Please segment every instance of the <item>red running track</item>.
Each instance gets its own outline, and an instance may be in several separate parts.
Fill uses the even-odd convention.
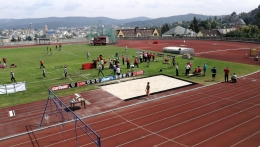
[[[97,116],[84,119],[86,123],[90,125],[102,138],[102,146],[161,146],[202,146],[200,147],[211,146],[221,147],[230,146],[259,146],[260,142],[259,138],[260,136],[260,98],[259,89],[260,72],[253,75],[239,79],[239,83],[234,84],[230,83],[220,83],[210,86],[202,87],[191,91],[169,96],[165,98],[158,97],[145,103]],[[26,134],[12,139],[1,141],[1,144],[5,146],[61,146],[75,146],[74,129],[73,131],[74,123],[65,124],[65,131],[61,132],[61,126],[58,126],[44,130]],[[95,146],[81,131],[79,139],[79,146]]]

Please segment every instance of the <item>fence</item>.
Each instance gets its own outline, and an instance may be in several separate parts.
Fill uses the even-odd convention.
[[[119,37],[118,40],[203,40],[218,41],[222,41],[239,42],[258,43],[260,43],[260,38],[249,38],[231,37],[205,37],[187,36],[146,36],[142,37]],[[88,38],[72,38],[70,39],[51,39],[51,44],[66,43],[80,43],[84,42],[86,43],[88,42]],[[37,44],[36,41],[24,41],[20,42],[0,42],[0,46],[16,46],[31,45],[35,45]]]
[[[117,39],[120,40],[202,40],[219,41],[224,41],[237,42],[241,42],[256,43],[260,43],[260,38],[247,38],[231,37],[204,37],[188,36],[146,36],[142,37],[121,37]]]
[[[50,40],[50,44],[68,43],[85,43],[83,42],[87,43],[88,41],[88,39],[86,38],[72,38],[70,39],[52,39]],[[19,46],[34,45],[39,44],[35,41],[21,41],[19,42],[0,42],[0,46]]]
[[[50,117],[50,116],[55,114],[56,118],[56,123],[59,123],[60,121],[58,118],[59,114],[61,118],[62,127],[64,131],[64,122],[66,122],[66,119],[70,119],[75,122],[74,128],[75,134],[76,146],[78,147],[79,142],[78,141],[78,135],[79,135],[78,131],[83,131],[79,134],[85,134],[99,147],[101,147],[101,139],[99,135],[92,129],[82,120],[81,121],[80,117],[75,114],[70,108],[66,106],[63,101],[58,98],[51,90],[48,90],[49,95],[47,100],[39,127],[42,127],[43,125],[43,121],[44,119],[48,120]],[[51,111],[47,111],[48,108]]]

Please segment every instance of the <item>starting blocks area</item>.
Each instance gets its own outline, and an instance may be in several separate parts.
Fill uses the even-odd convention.
[[[169,76],[163,75],[159,75],[155,76],[144,78],[127,81],[121,82],[118,79],[118,83],[102,86],[100,87],[105,91],[106,91],[123,100],[127,100],[137,98],[143,96],[145,96],[146,92],[145,90],[148,81],[150,84],[150,94],[153,94],[169,90],[175,89],[186,86],[193,85],[194,83],[174,78]]]

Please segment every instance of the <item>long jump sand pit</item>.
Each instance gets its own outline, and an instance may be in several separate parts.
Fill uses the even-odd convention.
[[[158,76],[154,76],[143,78],[132,80],[117,83],[103,86],[101,86],[102,89],[106,91],[123,100],[128,100],[136,98],[143,96],[145,96],[146,92],[145,91],[147,83],[148,81],[150,84],[150,94],[153,94],[165,91],[179,88],[195,84],[195,83],[190,82],[182,80],[172,77],[164,75],[156,75]]]

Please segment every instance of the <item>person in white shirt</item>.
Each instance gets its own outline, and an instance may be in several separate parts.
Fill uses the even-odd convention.
[[[14,72],[11,71],[10,73],[11,77],[11,82],[16,83],[15,76],[14,77]]]
[[[88,50],[87,55],[87,59],[91,58],[90,57],[90,54]]]
[[[42,68],[43,73],[43,77],[46,78],[46,74],[45,76],[46,71],[44,65]]]
[[[66,80],[67,77],[67,69],[65,65],[64,70],[64,74]]]
[[[188,62],[185,67],[186,70],[185,75],[187,76],[189,73],[191,67],[190,66]]]
[[[236,83],[237,81],[237,74],[236,76],[235,72],[231,78],[232,83]]]
[[[120,68],[119,65],[116,69],[116,71],[119,81],[117,82],[120,82]]]

